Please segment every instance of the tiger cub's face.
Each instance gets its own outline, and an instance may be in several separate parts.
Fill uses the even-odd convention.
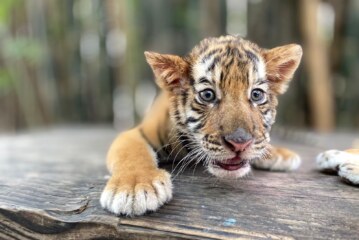
[[[276,116],[277,95],[285,92],[288,84],[300,62],[302,50],[299,45],[292,44],[268,50],[260,48],[256,44],[234,36],[223,36],[225,37],[203,39],[187,56],[183,57],[146,52],[146,57],[156,76],[156,82],[163,89],[169,92],[171,104],[170,114],[179,133],[186,136],[190,142],[187,146],[190,150],[189,154],[192,159],[204,161],[210,173],[220,177],[240,177],[248,173],[250,169],[250,161],[257,158],[268,157],[269,151],[269,132]]]

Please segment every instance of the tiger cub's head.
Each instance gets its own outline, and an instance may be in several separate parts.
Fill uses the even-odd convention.
[[[154,72],[158,86],[169,93],[171,106],[170,115],[179,133],[186,136],[190,143],[186,143],[190,149],[189,155],[195,159],[203,159],[210,173],[220,177],[241,177],[249,172],[251,160],[267,156],[269,152],[269,132],[275,119],[277,102],[277,95],[284,93],[291,79],[301,60],[302,50],[299,45],[292,44],[270,49],[264,49],[251,42],[235,36],[223,36],[218,38],[208,38],[203,40],[185,57],[147,52],[145,54],[147,60]]]

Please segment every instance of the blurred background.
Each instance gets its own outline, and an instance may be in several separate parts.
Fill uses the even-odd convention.
[[[204,37],[228,34],[238,34],[267,48],[294,42],[302,45],[304,49],[304,59],[287,93],[281,97],[277,120],[279,126],[325,132],[341,129],[354,130],[359,128],[359,1],[353,0],[197,0],[42,0],[1,0],[0,5],[0,131],[8,132],[59,124],[99,123],[114,124],[118,130],[130,127],[140,120],[158,91],[154,85],[152,73],[143,56],[145,50],[184,55]]]

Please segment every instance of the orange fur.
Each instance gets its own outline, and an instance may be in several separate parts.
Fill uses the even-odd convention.
[[[101,205],[115,214],[140,215],[149,210],[155,210],[172,197],[172,188],[170,176],[167,172],[158,168],[157,164],[159,160],[156,152],[168,154],[167,158],[185,160],[190,157],[197,162],[204,161],[207,165],[208,171],[218,177],[239,178],[250,171],[249,161],[253,161],[255,167],[274,170],[293,170],[299,166],[300,160],[296,154],[283,148],[274,148],[269,145],[269,130],[274,121],[277,102],[277,95],[284,92],[301,59],[301,49],[299,45],[287,45],[270,50],[262,49],[253,43],[233,36],[205,39],[185,57],[145,52],[145,56],[155,75],[157,85],[163,90],[141,124],[135,128],[119,135],[113,143],[108,153],[107,166],[112,175],[101,196]],[[239,135],[248,137],[246,148],[239,151],[231,149],[230,141],[234,144],[241,144],[228,139],[241,139]],[[251,95],[254,89],[260,88],[268,102],[255,102]],[[216,101],[206,103],[200,95],[203,91],[214,95]],[[170,153],[163,150],[167,147],[171,149]],[[235,170],[231,169],[234,164]]]
[[[272,81],[279,83],[274,85],[274,91],[278,93],[284,93],[287,87],[287,84],[283,84],[283,82],[287,83],[293,76],[295,71],[299,65],[302,54],[302,49],[299,45],[293,44],[275,48],[264,52],[264,57],[267,64],[267,77]]]
[[[353,154],[359,155],[359,149],[346,149],[348,150],[344,150],[347,152]]]

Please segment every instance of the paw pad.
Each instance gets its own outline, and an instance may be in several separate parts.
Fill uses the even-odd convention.
[[[257,160],[253,163],[254,167],[261,169],[265,169],[275,171],[293,171],[297,169],[298,169],[301,164],[301,160],[300,156],[293,152],[286,149],[278,149],[276,153],[274,155],[272,159],[261,159]]]
[[[359,185],[359,162],[357,163],[346,163],[342,164],[339,166],[338,175],[347,181],[353,184],[358,185]]]
[[[337,173],[341,177],[347,182],[354,184],[359,184],[359,156],[345,151],[332,150],[328,150],[319,154],[316,159],[317,169],[324,172],[332,172]]]
[[[126,182],[122,179],[118,179],[115,177],[111,178],[101,195],[100,202],[102,207],[118,215],[125,215],[129,216],[138,215],[142,215],[149,211],[154,211],[172,198],[172,185],[169,173],[159,171],[156,177],[148,182],[143,182],[140,180],[132,185],[130,184],[115,184]]]

